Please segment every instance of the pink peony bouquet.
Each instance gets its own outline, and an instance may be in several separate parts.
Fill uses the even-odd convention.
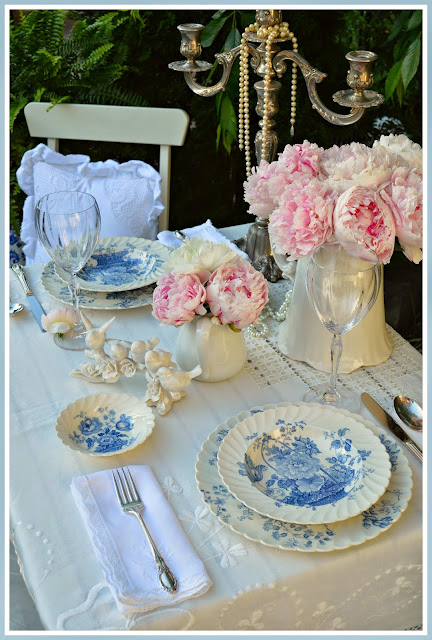
[[[354,241],[373,249],[384,264],[389,262],[394,250],[396,236],[405,255],[412,262],[419,263],[422,258],[423,228],[422,197],[422,148],[404,135],[383,136],[370,147],[357,142],[325,150],[307,141],[296,145],[287,145],[276,161],[269,163],[262,161],[245,183],[245,200],[250,205],[249,212],[262,217],[269,217],[269,230],[274,250],[278,253],[289,254],[288,260],[294,260],[309,254],[319,245],[329,240]]]
[[[178,327],[193,320],[198,315],[212,314],[212,323],[223,325],[227,324],[234,330],[239,330],[252,324],[259,316],[268,299],[268,285],[263,275],[254,269],[251,264],[242,258],[225,244],[217,244],[197,238],[191,238],[171,253],[170,259],[166,264],[167,273],[160,277],[153,294],[153,316],[163,324],[170,324]]]

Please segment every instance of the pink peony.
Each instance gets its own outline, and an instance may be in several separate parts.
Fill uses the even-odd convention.
[[[321,160],[325,150],[314,143],[310,144],[306,139],[302,144],[290,145],[286,145],[283,152],[279,155],[277,163],[283,169],[284,173],[289,174],[292,181],[302,176],[317,177],[321,170]]]
[[[339,147],[335,145],[324,153],[322,160],[322,168],[326,175],[329,186],[341,193],[353,186],[362,186],[376,189],[385,182],[390,180],[394,168],[403,162],[401,157],[392,155],[382,145],[371,148],[363,144],[353,142],[353,143]]]
[[[364,245],[374,250],[383,263],[388,263],[393,253],[395,240],[395,223],[391,210],[378,193],[361,186],[354,186],[342,193],[337,200],[333,216],[335,240],[356,242]]]
[[[246,261],[239,258],[235,264],[226,264],[217,269],[212,275],[207,285],[207,300],[212,314],[217,317],[223,325],[233,323],[239,330],[251,324],[257,319],[268,299],[268,285],[263,275],[257,271]]]
[[[315,178],[308,182],[298,181],[287,187],[280,198],[279,206],[270,217],[269,230],[273,246],[277,253],[290,254],[289,260],[293,260],[309,254],[312,250],[330,238],[332,231],[332,217],[336,193],[330,189],[323,183]]]
[[[250,204],[249,212],[264,218],[269,217],[278,204],[280,197],[288,185],[301,178],[312,178],[320,174],[320,160],[325,150],[314,144],[310,144],[306,139],[303,144],[287,145],[277,160],[270,164],[263,160],[258,167],[252,169],[252,174],[244,184],[245,194],[245,201]]]
[[[396,228],[396,235],[407,258],[417,264],[422,260],[423,229],[422,188],[422,179],[421,170],[412,170],[407,167],[399,167],[394,172],[390,183],[381,190],[380,194],[389,207],[393,214]]]
[[[190,321],[194,318],[195,314],[204,315],[206,312],[204,305],[206,298],[205,290],[198,276],[193,274],[166,273],[158,281],[153,294],[153,315],[164,324],[170,324],[178,327]]]
[[[252,169],[251,175],[244,184],[244,199],[250,205],[249,212],[257,216],[267,218],[275,208],[276,203],[269,191],[270,178],[274,175],[276,163],[274,162],[270,164],[262,160],[258,167]]]

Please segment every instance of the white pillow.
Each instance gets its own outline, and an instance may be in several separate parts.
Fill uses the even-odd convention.
[[[95,197],[101,211],[101,237],[123,236],[156,239],[158,228],[158,218],[164,207],[161,199],[160,176],[156,170],[144,162],[133,160],[120,164],[113,160],[91,163],[89,157],[84,155],[63,155],[53,151],[42,143],[35,148],[24,153],[17,175],[19,186],[27,195],[23,210],[23,218],[20,235],[27,264],[46,261],[50,259],[38,240],[35,227],[34,210],[36,204],[41,197],[51,192],[75,190],[89,193]]]

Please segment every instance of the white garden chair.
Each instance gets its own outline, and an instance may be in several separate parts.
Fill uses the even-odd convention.
[[[171,156],[171,146],[183,146],[189,123],[189,115],[181,109],[77,104],[59,104],[47,111],[51,103],[33,102],[26,105],[24,112],[31,137],[47,138],[47,146],[55,151],[59,151],[59,139],[132,143],[158,145],[160,149],[158,170],[161,176],[162,199],[165,208],[159,217],[159,231],[168,229],[169,215]]]

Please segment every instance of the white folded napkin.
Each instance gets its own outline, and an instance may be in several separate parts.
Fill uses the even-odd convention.
[[[242,258],[249,260],[247,254],[240,250],[235,244],[230,241],[213,226],[212,222],[208,219],[206,222],[200,225],[190,228],[183,229],[182,232],[188,237],[200,237],[204,240],[208,240],[215,243],[226,243],[231,249],[236,251]],[[178,248],[183,242],[175,236],[174,232],[170,231],[163,231],[158,233],[157,237],[159,241],[166,246],[172,248]]]
[[[73,478],[71,486],[72,493],[85,524],[96,554],[120,611],[124,615],[146,612],[161,606],[174,604],[191,597],[200,596],[210,588],[211,582],[202,563],[184,532],[150,468],[149,466],[130,466],[131,474],[144,504],[143,518],[159,551],[179,583],[177,593],[169,593],[160,586],[155,565],[143,531],[137,518],[132,514],[122,513],[115,490],[111,470],[100,471],[92,474]]]

